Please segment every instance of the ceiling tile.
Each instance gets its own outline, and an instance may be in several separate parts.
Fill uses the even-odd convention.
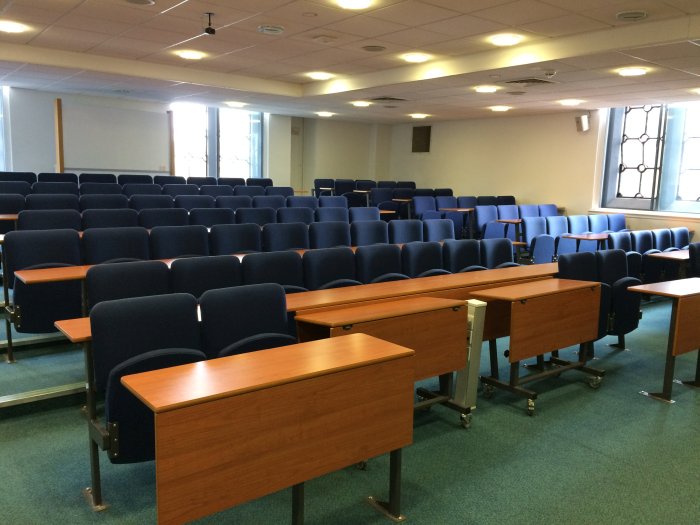
[[[427,4],[422,2],[411,0],[406,1],[381,9],[371,12],[369,16],[391,22],[413,27],[446,19],[452,17],[459,16],[459,12],[454,11]]]
[[[327,26],[330,29],[357,35],[367,38],[372,38],[380,35],[402,30],[407,28],[407,26],[378,19],[363,15],[359,15],[342,21],[331,24]]]
[[[596,20],[575,14],[564,16],[546,20],[525,24],[520,27],[528,31],[550,37],[564,36],[609,28],[613,26]]]
[[[566,11],[548,4],[533,0],[517,0],[517,1],[478,11],[472,14],[478,17],[500,23],[516,26],[523,24],[568,15]]]

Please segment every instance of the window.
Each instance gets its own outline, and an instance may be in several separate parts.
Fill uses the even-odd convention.
[[[262,114],[238,110],[213,108],[198,104],[178,103],[172,105],[175,149],[175,175],[182,176],[244,177],[262,177],[261,161],[262,153]],[[217,159],[212,164],[211,159]]]
[[[607,150],[601,207],[693,213],[700,213],[700,103],[668,106],[657,105],[633,106],[611,110],[607,144]]]

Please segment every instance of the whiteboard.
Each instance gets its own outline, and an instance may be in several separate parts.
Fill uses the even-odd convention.
[[[169,131],[167,113],[101,106],[73,104],[63,104],[64,166],[77,170],[97,170],[114,172],[127,171],[152,172],[167,172],[169,168]]]

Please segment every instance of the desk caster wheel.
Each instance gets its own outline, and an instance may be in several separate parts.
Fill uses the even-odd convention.
[[[489,399],[494,396],[495,387],[491,385],[487,384],[484,384],[482,393],[484,398]]]
[[[359,470],[366,471],[368,466],[368,464],[366,460],[362,460],[364,461],[361,461],[356,464],[356,468]]]
[[[510,353],[509,349],[506,349],[503,353],[504,357],[508,358]]]
[[[528,399],[527,402],[527,415],[530,416],[534,416],[535,412],[535,401],[532,399]]]
[[[598,389],[600,386],[602,382],[602,377],[596,376],[589,378],[588,383],[589,387],[593,389]]]
[[[460,423],[462,427],[466,429],[470,429],[472,421],[472,415],[470,414],[460,414]]]

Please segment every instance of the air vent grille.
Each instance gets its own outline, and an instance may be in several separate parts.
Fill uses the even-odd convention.
[[[504,83],[509,84],[523,86],[541,85],[554,84],[552,81],[533,77],[527,78],[507,81]]]
[[[406,100],[406,99],[399,98],[387,96],[382,96],[380,97],[373,98],[370,100],[377,102],[402,102]]]

